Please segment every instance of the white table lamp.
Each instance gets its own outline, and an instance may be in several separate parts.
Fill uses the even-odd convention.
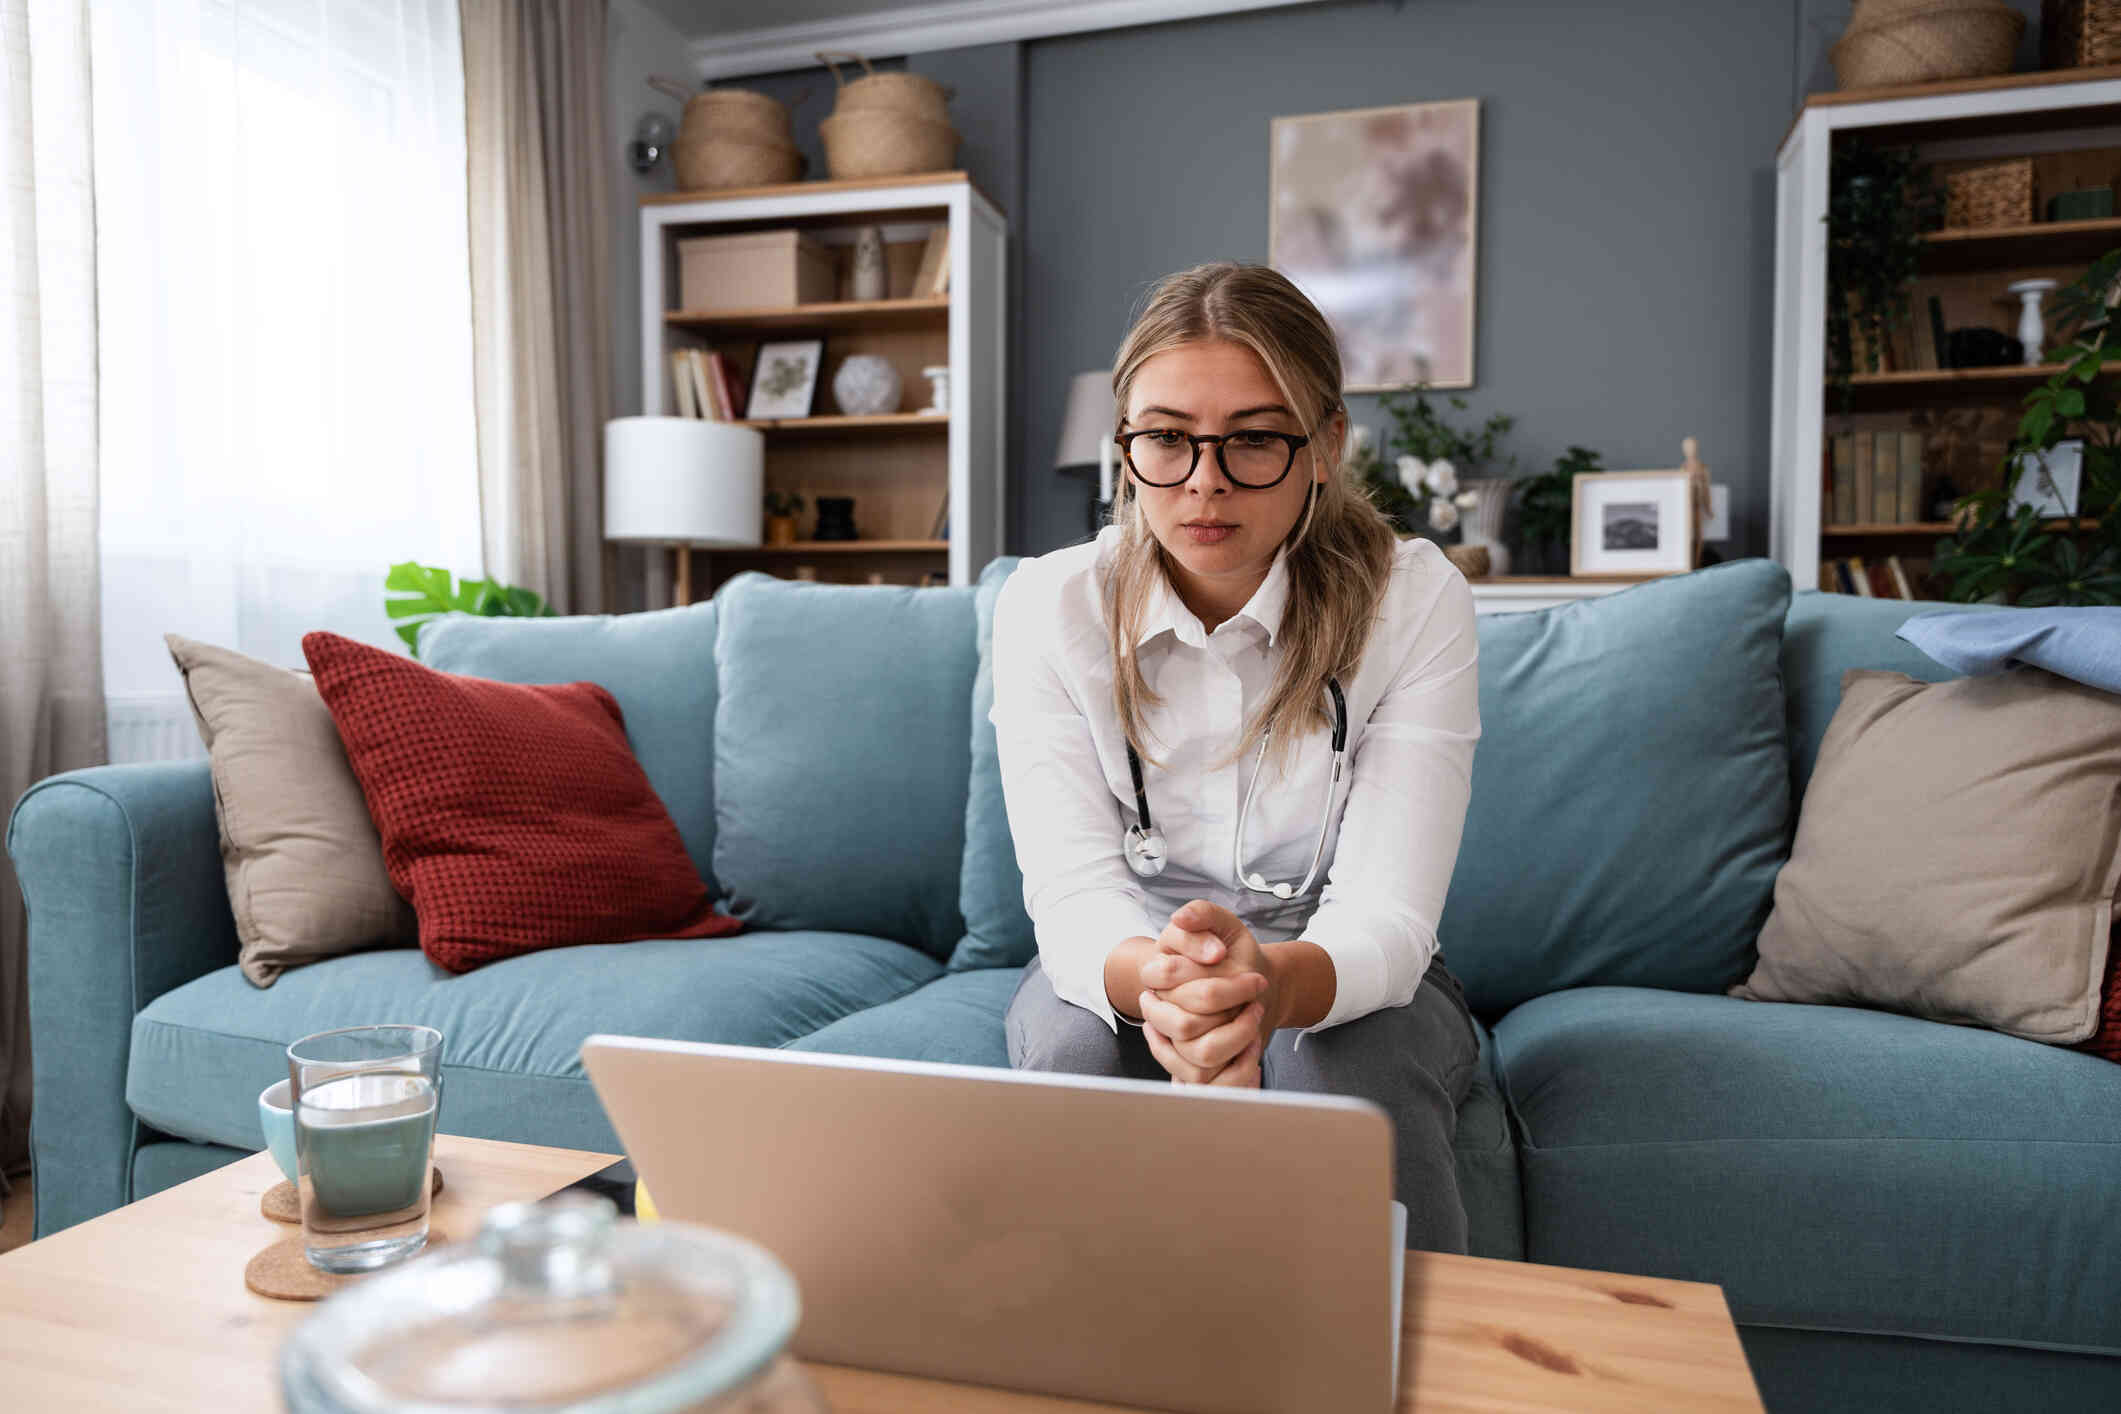
[[[1055,469],[1065,471],[1094,465],[1098,467],[1100,508],[1112,503],[1116,448],[1112,441],[1116,424],[1116,407],[1111,386],[1111,370],[1078,373],[1071,379],[1062,430],[1054,457]]]
[[[633,416],[614,419],[605,424],[604,539],[614,541],[713,548],[757,548],[763,543],[764,437],[758,430],[705,419],[662,416]]]

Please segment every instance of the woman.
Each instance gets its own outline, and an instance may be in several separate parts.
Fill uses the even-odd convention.
[[[1318,309],[1272,268],[1223,263],[1181,271],[1158,284],[1119,351],[1114,376],[1123,475],[1112,520],[1093,541],[1025,561],[1001,589],[993,631],[994,709],[1005,798],[1038,944],[1006,1017],[1012,1063],[1022,1068],[1353,1095],[1377,1101],[1395,1121],[1398,1194],[1410,1211],[1409,1246],[1464,1252],[1466,1229],[1451,1156],[1456,1110],[1471,1084],[1478,1043],[1459,987],[1436,950],[1436,928],[1459,847],[1479,726],[1474,615],[1468,586],[1432,541],[1404,540],[1338,467],[1347,428],[1339,348]],[[1335,720],[1344,719],[1345,770],[1335,774]]]

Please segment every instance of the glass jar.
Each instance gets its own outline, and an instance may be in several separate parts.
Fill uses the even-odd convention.
[[[281,1356],[282,1387],[293,1414],[395,1414],[566,1409],[572,1414],[825,1414],[826,1404],[786,1350],[801,1309],[794,1279],[773,1256],[747,1240],[688,1224],[621,1221],[609,1199],[570,1192],[539,1203],[506,1205],[491,1211],[475,1241],[446,1247],[334,1294],[293,1334]]]

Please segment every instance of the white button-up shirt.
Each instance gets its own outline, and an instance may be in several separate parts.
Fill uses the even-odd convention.
[[[1105,957],[1128,936],[1158,937],[1180,905],[1199,897],[1232,909],[1263,943],[1303,937],[1325,950],[1335,964],[1335,1001],[1317,1030],[1410,1002],[1436,950],[1436,932],[1461,840],[1479,724],[1475,614],[1468,584],[1432,541],[1403,540],[1357,672],[1342,682],[1347,708],[1346,770],[1328,808],[1331,730],[1315,726],[1292,753],[1285,779],[1258,763],[1257,738],[1235,762],[1213,770],[1269,692],[1278,659],[1288,585],[1284,550],[1245,607],[1210,634],[1160,575],[1144,614],[1137,658],[1161,705],[1142,709],[1148,752],[1142,766],[1151,822],[1167,839],[1167,867],[1152,880],[1135,876],[1122,855],[1123,832],[1138,821],[1125,737],[1113,702],[1113,670],[1098,580],[1120,532],[1108,525],[1095,540],[1022,562],[998,595],[993,636],[994,722],[1006,805],[1043,969],[1059,996],[1116,1024],[1102,981]],[[1310,893],[1283,901],[1242,888],[1232,861],[1241,805],[1256,766],[1267,771],[1246,824],[1243,871],[1295,886],[1309,869],[1322,815],[1329,821],[1324,855]]]

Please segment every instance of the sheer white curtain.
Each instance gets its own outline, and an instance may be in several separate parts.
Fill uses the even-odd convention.
[[[102,424],[103,643],[114,761],[195,750],[162,633],[174,631],[288,666],[301,666],[300,635],[315,628],[400,647],[380,606],[386,566],[409,558],[476,576],[482,566],[472,384],[461,45],[456,0],[92,0]]]

